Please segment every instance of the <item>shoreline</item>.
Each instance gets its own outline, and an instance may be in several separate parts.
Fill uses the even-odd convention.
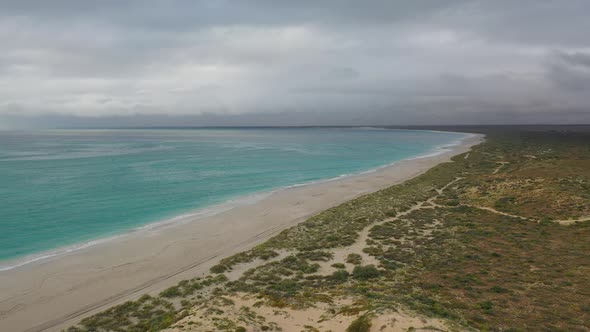
[[[161,220],[150,222],[143,225],[114,234],[101,237],[94,238],[87,241],[70,244],[43,251],[5,260],[0,262],[0,274],[4,272],[20,268],[27,265],[49,260],[70,254],[124,237],[131,236],[146,230],[155,230],[165,227],[171,227],[185,223],[198,221],[200,219],[209,217],[246,205],[254,204],[271,195],[288,189],[336,181],[346,178],[372,173],[395,165],[400,162],[405,161],[436,156],[452,150],[455,146],[459,145],[465,140],[475,136],[475,134],[458,132],[452,132],[465,135],[465,136],[448,144],[437,146],[431,150],[413,157],[399,160],[373,168],[366,170],[348,174],[343,174],[335,177],[323,179],[313,180],[309,182],[299,183],[251,193],[231,198],[223,202],[189,211]],[[423,130],[429,132],[441,132],[443,131]]]
[[[107,241],[0,273],[0,328],[12,331],[51,331],[65,328],[86,316],[131,299],[145,293],[156,293],[184,279],[202,275],[220,259],[249,248],[268,239],[282,230],[305,220],[310,216],[359,196],[397,184],[418,175],[458,154],[466,152],[481,141],[484,135],[466,134],[459,144],[429,155],[406,159],[362,173],[295,186],[276,189],[254,203],[235,207],[210,216],[199,217],[197,222],[171,223],[169,227],[152,227],[140,232],[129,232]]]

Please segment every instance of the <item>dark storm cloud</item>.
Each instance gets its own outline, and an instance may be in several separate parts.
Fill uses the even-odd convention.
[[[558,118],[586,122],[590,101],[590,39],[589,2],[580,0],[562,1],[472,1],[452,0],[430,1],[355,1],[351,0],[301,1],[256,0],[248,1],[154,1],[78,1],[70,0],[38,1],[0,1],[0,124],[23,122],[78,124],[84,121],[104,125],[121,123],[121,117],[146,125],[166,121],[183,123],[187,116],[193,124],[307,124],[392,123],[553,121]]]
[[[584,53],[576,52],[571,54],[565,53],[557,53],[557,56],[563,60],[565,62],[571,65],[577,66],[581,66],[590,68],[590,53]]]
[[[573,99],[582,99],[584,103],[588,100],[584,97],[590,93],[590,53],[579,51],[568,52],[566,51],[555,51],[548,62],[546,70],[546,79],[551,82],[556,92],[561,92]]]
[[[570,0],[566,1],[546,0],[497,0],[493,1],[481,0],[479,1],[470,1],[461,6],[456,6],[450,13],[439,18],[439,22],[467,31],[473,31],[486,40],[524,45],[537,45],[541,47],[551,46],[555,47],[566,46],[590,46],[590,41],[586,32],[590,27],[590,22],[587,18],[589,3],[585,0]]]

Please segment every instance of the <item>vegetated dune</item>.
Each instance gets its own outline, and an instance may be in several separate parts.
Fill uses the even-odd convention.
[[[216,331],[388,331],[433,330],[590,330],[590,255],[590,223],[585,222],[590,214],[590,151],[587,146],[590,134],[519,131],[511,135],[488,133],[488,141],[410,181],[353,200],[323,212],[283,232],[250,250],[221,260],[206,278],[185,281],[155,297],[146,297],[85,319],[69,331],[119,330]]]

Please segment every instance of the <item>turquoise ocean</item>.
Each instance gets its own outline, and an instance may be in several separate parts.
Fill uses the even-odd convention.
[[[444,147],[455,144],[467,135],[459,133],[361,128],[233,128],[229,129],[200,129],[66,130],[23,132],[0,132],[0,271],[45,257],[73,250],[93,241],[106,238],[152,224],[228,202],[286,187],[345,176],[372,170],[401,160],[440,152]]]

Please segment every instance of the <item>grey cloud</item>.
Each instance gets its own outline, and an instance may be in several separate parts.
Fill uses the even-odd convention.
[[[557,56],[565,62],[572,65],[578,66],[589,67],[590,69],[590,54],[586,53],[577,52],[573,53],[569,53],[559,52],[558,51]]]
[[[587,120],[590,87],[589,22],[586,17],[590,4],[583,0],[559,1],[471,1],[455,0],[433,1],[340,1],[214,0],[206,1],[110,0],[89,2],[69,0],[41,1],[0,1],[0,121],[50,123],[49,118],[56,117],[56,123],[79,125],[85,122],[97,124],[179,122],[188,119],[195,123],[268,124],[296,123],[305,124],[339,122],[343,124],[362,123],[448,121],[495,122],[556,120],[556,113],[569,114],[561,119]]]
[[[330,23],[339,22],[347,23],[364,22],[388,22],[405,19],[418,18],[467,1],[463,0],[440,0],[435,2],[426,0],[404,1],[389,1],[383,0],[363,2],[351,0],[327,0],[323,1],[303,0],[299,1],[277,0],[252,0],[248,1],[230,0],[167,0],[132,0],[123,2],[114,0],[87,2],[72,0],[57,0],[49,2],[41,2],[33,0],[23,0],[19,1],[2,1],[3,15],[9,17],[16,16],[55,20],[73,20],[105,21],[126,26],[139,26],[150,29],[180,29],[197,26],[254,24],[261,25],[275,25],[326,22]]]
[[[567,66],[559,65],[554,65],[548,69],[548,78],[560,88],[573,92],[590,92],[590,71],[580,71]]]
[[[547,79],[554,84],[557,89],[568,92],[574,98],[578,97],[581,98],[590,92],[590,54],[579,52],[571,52],[555,51],[553,57],[547,66],[546,75]]]
[[[499,42],[510,43],[517,45],[528,45],[562,47],[590,46],[586,31],[590,28],[590,22],[587,17],[589,3],[585,0],[571,0],[567,1],[545,0],[522,0],[518,1],[506,0],[497,0],[495,1],[471,1],[462,6],[457,6],[442,15],[436,20],[442,24],[452,25],[458,28],[475,32],[487,40]]]

